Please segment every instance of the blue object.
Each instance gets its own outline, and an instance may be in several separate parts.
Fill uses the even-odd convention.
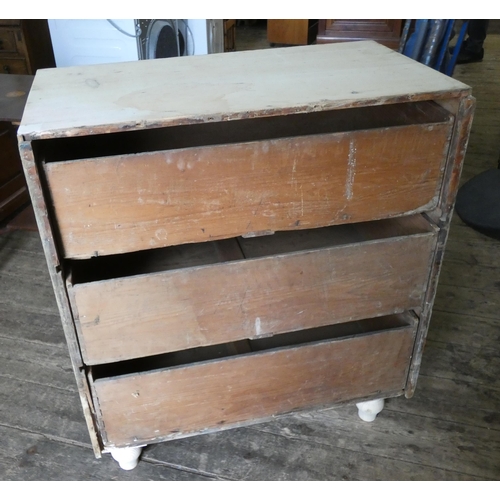
[[[429,20],[425,19],[416,20],[415,25],[415,30],[409,38],[404,49],[403,54],[413,59],[418,61],[427,35],[428,24]]]
[[[448,76],[452,76],[456,63],[460,50],[462,44],[466,34],[468,26],[468,21],[465,21],[462,26],[458,37],[457,42],[454,48],[452,56],[450,61],[446,67],[444,73]]]
[[[433,66],[433,65],[438,48],[443,40],[443,35],[445,28],[446,24],[446,20],[438,19],[440,20],[431,20],[429,24],[429,28],[420,62],[428,66]]]
[[[448,46],[451,35],[455,22],[455,20],[447,20],[447,24],[441,45],[434,68],[439,71],[442,71],[443,65],[449,52]]]
[[[442,19],[434,20],[423,19],[419,20],[415,20],[415,25],[414,32],[408,37],[409,28],[412,20],[406,20],[401,39],[399,48],[399,52],[436,70],[446,74],[448,76],[452,76],[460,50],[466,34],[468,25],[468,21],[464,21],[459,34],[458,39],[452,54],[450,56],[449,41],[455,24],[455,20],[446,20]]]
[[[411,19],[406,19],[405,23],[401,37],[398,51],[399,53],[403,53],[404,47],[405,47],[408,36],[409,31],[411,24]]]

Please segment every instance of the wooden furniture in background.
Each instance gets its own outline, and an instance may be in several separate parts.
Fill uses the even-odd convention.
[[[0,222],[4,221],[29,201],[17,145],[17,126],[20,122],[27,96],[33,80],[33,76],[20,76],[23,75],[34,75],[38,69],[55,67],[55,62],[47,20],[30,19],[26,20],[13,19],[9,20],[3,19],[0,23]]]
[[[17,131],[28,95],[34,77],[26,75],[8,75],[0,74],[0,224],[17,210],[29,202],[29,195],[26,187],[17,141]]]
[[[265,420],[284,413],[350,402],[359,404],[361,418],[372,421],[386,398],[414,393],[474,107],[470,88],[372,41],[210,55],[203,58],[176,58],[83,67],[77,73],[66,67],[38,72],[19,131],[21,155],[95,455],[110,451],[124,469],[134,468],[142,446]],[[168,80],[169,92],[156,92]]]
[[[267,19],[267,36],[268,40],[271,44],[304,45],[311,44],[316,38],[318,30],[318,20],[298,19]]]
[[[226,52],[235,51],[235,41],[236,23],[236,19],[223,19],[224,31],[224,51]]]
[[[34,75],[38,69],[45,68],[55,67],[55,63],[47,20],[24,19],[22,20],[0,20],[0,73],[15,74],[25,74]]]
[[[317,43],[324,43],[367,40],[373,40],[388,47],[395,49],[399,48],[399,42],[402,31],[403,24],[403,20],[395,20],[391,19],[387,20],[378,19],[372,20],[323,19],[319,21],[319,26],[317,38]]]

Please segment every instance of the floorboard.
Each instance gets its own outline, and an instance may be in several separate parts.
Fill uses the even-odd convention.
[[[353,435],[358,436],[363,434],[366,429],[366,423],[356,418],[354,412],[340,412],[332,410],[313,413],[294,420],[289,420],[284,428],[283,422],[272,422],[266,426],[267,430],[278,434],[297,439],[369,455],[376,458],[391,461],[397,456],[397,462],[403,464],[401,472],[391,471],[392,465],[379,463],[380,468],[389,469],[382,477],[382,471],[376,471],[378,478],[387,480],[396,479],[395,475],[413,467],[435,467],[437,474],[453,476],[457,479],[496,479],[499,471],[492,460],[495,447],[491,446],[488,437],[491,433],[486,429],[407,413],[393,412],[388,407],[383,419],[371,428],[363,440],[348,438]]]
[[[384,443],[381,450],[376,447],[385,441],[385,436],[371,432],[369,440],[360,440],[354,430],[356,418],[350,411],[347,424],[336,415],[332,418],[318,412],[308,420],[306,416],[283,418],[270,423],[221,433],[190,438],[190,446],[185,446],[180,440],[145,451],[146,457],[153,456],[162,461],[175,460],[191,468],[235,480],[260,480],[331,481],[354,480],[370,481],[379,480],[472,480],[483,478],[444,469],[440,467],[422,465],[414,460],[408,461],[399,457],[383,456],[388,451]],[[406,441],[412,444],[414,437],[410,436]],[[379,436],[380,440],[374,441],[375,435]],[[366,425],[360,433],[366,432]]]
[[[14,481],[162,481],[186,481],[211,480],[210,476],[188,471],[172,466],[156,463],[148,463],[131,471],[124,471],[117,467],[113,459],[107,455],[98,461],[93,458],[93,454],[90,447],[86,447],[76,443],[68,443],[38,434],[0,425],[0,439],[2,443],[0,450],[0,479]]]
[[[500,429],[500,414],[497,410],[500,406],[500,390],[497,386],[491,387],[454,379],[440,378],[434,375],[428,376],[421,372],[418,382],[416,393],[412,399],[396,398],[387,401],[387,408],[402,413],[423,416],[438,420],[482,428],[491,432],[494,437]],[[495,461],[498,465],[498,456]]]
[[[371,425],[358,420],[354,405],[283,417],[267,423],[149,446],[135,471],[125,472],[107,455],[100,460],[94,458],[75,385],[65,341],[38,234],[30,231],[0,229],[0,441],[0,480],[21,481],[50,480],[108,481],[283,480],[293,481],[390,480],[453,481],[500,480],[500,365],[499,361],[500,329],[500,243],[469,228],[454,216],[416,392],[412,399],[398,398],[387,401],[386,408]],[[471,85],[478,103],[461,183],[484,170],[497,167],[499,154],[500,120],[500,34],[491,34],[486,41],[484,62],[456,67],[455,78]],[[236,50],[269,47],[262,26],[243,25],[236,29]]]
[[[498,350],[498,345],[500,345],[500,318],[488,319],[475,317],[455,311],[451,312],[438,311],[434,310],[431,321],[430,332],[432,339],[448,343],[452,345],[460,345],[476,349],[486,348]]]

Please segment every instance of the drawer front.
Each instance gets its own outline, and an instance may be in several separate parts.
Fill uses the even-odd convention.
[[[44,167],[65,256],[75,258],[113,254],[192,242],[198,242],[267,231],[291,230],[378,219],[427,210],[435,206],[440,184],[450,128],[448,122],[429,125],[413,125],[343,133],[324,134],[224,145],[208,146],[149,153],[50,163]]]
[[[4,53],[13,53],[17,52],[17,48],[14,33],[12,30],[4,28],[0,28],[0,55]]]
[[[28,70],[25,59],[4,58],[0,58],[0,73],[11,74],[28,74]]]
[[[430,255],[435,241],[435,234],[423,234],[261,258],[162,272],[146,275],[75,285],[72,290],[80,341],[85,362],[92,365],[244,339],[258,338],[275,334],[400,312],[420,306],[429,270]]]
[[[296,410],[328,405],[353,399],[391,393],[401,393],[406,383],[407,371],[414,339],[413,326],[347,339],[329,341],[253,354],[139,374],[96,380],[93,386],[102,438],[105,446],[122,446],[175,438],[203,431],[215,430]]]

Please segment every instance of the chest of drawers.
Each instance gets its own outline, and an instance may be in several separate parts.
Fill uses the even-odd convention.
[[[126,469],[134,466],[141,446],[269,419],[280,414],[350,402],[359,404],[361,417],[368,420],[380,410],[383,399],[414,393],[474,105],[470,88],[374,42],[356,42],[39,71],[35,79],[19,132],[20,151],[95,453],[112,452]]]

